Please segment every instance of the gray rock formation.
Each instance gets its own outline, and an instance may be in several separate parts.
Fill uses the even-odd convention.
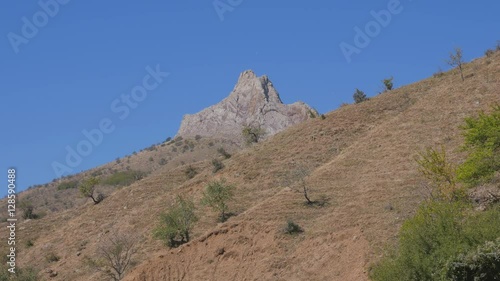
[[[193,137],[198,135],[210,137],[231,139],[239,143],[242,141],[241,133],[244,126],[261,127],[265,132],[265,137],[271,136],[283,130],[288,127],[304,121],[311,117],[311,114],[317,115],[316,111],[303,102],[298,102],[289,105],[283,104],[278,93],[267,76],[257,77],[253,71],[248,70],[240,74],[238,82],[230,95],[219,103],[203,110],[197,114],[185,115],[177,135],[185,137]]]

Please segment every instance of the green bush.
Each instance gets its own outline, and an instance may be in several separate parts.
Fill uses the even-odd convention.
[[[446,277],[454,281],[481,281],[500,280],[500,237],[494,241],[488,241],[477,248],[459,255],[448,263]]]
[[[185,199],[180,196],[178,196],[174,205],[165,213],[161,214],[160,219],[160,224],[154,229],[153,233],[154,237],[161,240],[169,247],[174,247],[190,241],[190,234],[194,225],[198,219],[195,213],[195,208],[194,203],[190,200]]]
[[[127,171],[117,172],[102,181],[102,184],[106,185],[117,186],[127,186],[138,180],[139,180],[145,177],[145,173],[141,171],[138,171],[131,170]]]
[[[464,203],[458,202],[431,201],[425,203],[420,207],[415,216],[404,223],[401,230],[398,249],[389,255],[373,268],[372,273],[373,280],[387,281],[434,280],[450,280],[446,278],[449,261],[458,257],[461,253],[466,252],[486,242],[495,240],[500,232],[500,210],[498,206],[488,211],[477,213],[472,212],[471,208]]]
[[[353,98],[356,104],[363,102],[368,100],[368,98],[364,92],[358,89],[357,88],[354,94],[353,93]]]
[[[64,182],[58,185],[57,189],[60,190],[72,189],[77,188],[78,185],[78,181],[66,181],[68,182]]]
[[[289,234],[291,235],[301,233],[303,232],[303,230],[299,225],[295,223],[291,220],[288,220],[286,225],[283,231],[284,231],[285,234]]]
[[[232,199],[234,195],[235,186],[227,184],[225,179],[220,180],[211,182],[207,185],[202,197],[201,202],[203,205],[211,207],[215,211],[220,212],[219,219],[222,222],[227,219],[228,212],[228,207],[227,202]]]
[[[488,181],[492,179],[496,171],[500,170],[500,105],[493,107],[493,111],[489,114],[482,112],[475,118],[473,117],[465,119],[465,125],[461,127],[464,132],[465,142],[464,148],[469,154],[465,162],[458,167],[457,174],[458,179],[469,186],[473,186]]]

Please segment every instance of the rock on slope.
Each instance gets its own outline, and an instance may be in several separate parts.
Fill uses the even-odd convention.
[[[193,115],[185,115],[178,132],[178,136],[189,137],[193,137],[197,135],[215,137],[228,138],[237,141],[241,141],[241,131],[244,126],[248,126],[259,127],[265,130],[266,137],[273,135],[292,125],[300,123],[311,117],[311,114],[317,115],[316,111],[306,104],[302,102],[297,102],[290,105],[283,104],[278,93],[267,76],[257,77],[253,71],[248,70],[240,74],[238,82],[230,95],[221,102]]]

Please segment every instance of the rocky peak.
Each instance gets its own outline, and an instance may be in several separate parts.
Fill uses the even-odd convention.
[[[229,138],[237,142],[241,141],[241,132],[244,126],[256,126],[264,129],[267,137],[275,134],[290,126],[304,121],[310,117],[310,113],[317,114],[312,108],[302,102],[298,102],[290,105],[283,104],[279,94],[268,77],[266,75],[259,77],[251,70],[247,70],[240,74],[238,81],[230,95],[219,103],[203,110],[197,114],[185,115],[181,124],[178,135],[185,137],[193,137],[197,135],[221,138]]]

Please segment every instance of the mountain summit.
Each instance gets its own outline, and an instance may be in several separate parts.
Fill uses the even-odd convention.
[[[241,140],[241,133],[244,126],[261,127],[265,132],[267,137],[275,134],[290,126],[297,124],[306,120],[312,115],[316,116],[318,113],[308,105],[302,102],[298,102],[288,105],[284,104],[269,78],[266,76],[257,77],[255,73],[251,70],[247,70],[240,74],[238,81],[230,95],[219,103],[203,110],[197,114],[185,115],[177,135],[187,137],[193,137],[197,135],[221,138],[229,138],[238,142]]]

